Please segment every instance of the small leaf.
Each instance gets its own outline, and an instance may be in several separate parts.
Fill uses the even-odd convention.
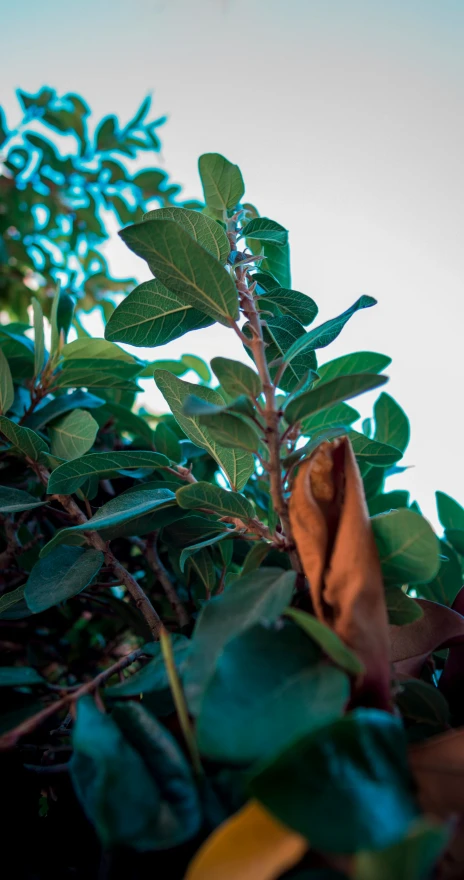
[[[223,212],[235,208],[242,199],[244,192],[244,183],[239,167],[231,163],[222,155],[215,153],[206,153],[199,157],[199,171],[204,193],[205,201],[208,207],[214,211]]]
[[[14,401],[14,388],[12,374],[7,359],[0,347],[0,415],[8,412]]]
[[[326,408],[342,401],[356,396],[368,390],[378,387],[387,381],[387,377],[374,374],[355,374],[348,376],[341,376],[324,383],[318,383],[315,388],[296,397],[285,407],[285,419],[291,424],[295,423]]]
[[[25,587],[24,595],[29,608],[33,613],[37,613],[65,601],[78,593],[90,584],[103,565],[104,557],[102,552],[92,549],[86,549],[70,546],[58,548],[48,555],[46,559],[39,559],[32,569]]]
[[[28,687],[36,685],[45,686],[46,682],[42,676],[33,668],[21,666],[9,667],[3,665],[0,669],[0,688],[5,687]]]
[[[44,325],[43,311],[39,301],[34,297],[32,297],[32,301],[34,321],[34,376],[38,378],[44,366],[45,354]]]
[[[301,426],[302,433],[308,435],[318,434],[324,429],[339,425],[350,425],[359,418],[359,413],[353,408],[347,404],[341,403],[323,410],[303,420]]]
[[[183,208],[167,206],[144,214],[143,221],[166,219],[176,222],[200,245],[221,263],[226,263],[230,251],[230,244],[224,229],[214,220],[200,212]]]
[[[207,482],[198,481],[182,487],[176,493],[177,502],[182,508],[191,509],[206,508],[214,511],[222,517],[229,517],[238,518],[246,521],[254,518],[255,514],[252,504],[242,495],[236,492],[227,491],[221,487]]]
[[[280,287],[273,287],[262,296],[258,296],[259,303],[262,310],[267,310],[268,306],[272,305],[277,307],[279,313],[292,317],[300,322],[305,326],[309,325],[315,318],[318,312],[318,308],[315,302],[308,296],[298,291]]]
[[[275,366],[270,366],[270,374],[274,381],[282,360],[293,343],[305,333],[304,328],[298,320],[288,315],[266,320],[264,331],[264,339],[266,343],[266,358],[269,365],[275,362]],[[285,391],[293,391],[307,375],[309,370],[314,370],[317,365],[315,354],[313,352],[294,359],[288,366],[279,382],[279,386]]]
[[[395,463],[401,459],[402,454],[398,448],[376,440],[372,440],[360,433],[352,430],[349,435],[353,450],[357,458],[371,465],[384,467]]]
[[[4,416],[0,416],[0,433],[4,434],[12,445],[14,449],[18,450],[33,461],[38,461],[44,453],[48,452],[48,445],[35,432],[30,429],[18,425]]]
[[[451,497],[445,493],[437,491],[436,496],[437,509],[440,522],[444,529],[457,529],[464,530],[464,508],[460,505]]]
[[[153,347],[166,344],[191,331],[209,326],[214,322],[212,318],[190,305],[186,304],[180,296],[167,288],[157,280],[151,280],[140,285],[119,304],[111,316],[105,328],[105,339],[141,346]]]
[[[5,513],[10,514],[32,509],[43,505],[47,502],[38,499],[23,490],[8,486],[0,486],[0,513]]]
[[[277,245],[286,245],[288,242],[288,231],[278,223],[265,217],[258,217],[251,220],[241,229],[239,237],[251,238],[260,241],[274,242]]]
[[[266,260],[261,263],[261,267],[264,271],[268,271],[276,278],[278,283],[283,287],[288,289],[291,288],[290,253],[290,249],[288,243],[282,246],[271,242],[265,241],[263,244],[263,249]]]
[[[355,676],[362,674],[365,669],[354,652],[352,652],[330,627],[326,625],[315,617],[301,610],[293,608],[288,608],[285,613],[289,617],[315,642],[319,645],[330,659],[349,674]]]
[[[196,544],[185,547],[180,554],[179,565],[182,572],[184,571],[187,560],[204,550],[204,549],[216,544],[229,537],[229,532],[233,530],[225,530],[220,533],[206,539]]]
[[[98,424],[90,414],[84,410],[76,409],[53,424],[49,429],[52,454],[62,459],[69,460],[81,457],[93,446],[98,430]]]
[[[339,357],[318,367],[318,370],[321,382],[326,382],[341,375],[348,375],[360,373],[380,373],[389,366],[392,359],[384,355],[372,352],[366,352],[362,351]]]
[[[243,395],[256,399],[262,393],[262,384],[259,376],[251,367],[241,362],[221,357],[215,357],[211,362],[211,366],[225,392],[232,397]]]
[[[225,268],[213,257],[191,238],[187,232],[171,220],[153,220],[125,228],[120,234],[126,244],[139,256],[146,260],[151,271],[156,275],[157,279],[169,289],[179,294],[184,303],[199,309],[211,318],[228,327],[239,317],[238,296],[233,280]]]
[[[3,594],[0,598],[0,613],[2,616],[4,612],[8,611],[9,608],[24,600],[24,586],[21,586],[9,592]]]
[[[463,581],[460,562],[456,553],[451,546],[444,541],[440,541],[440,568],[435,578],[427,583],[418,585],[416,589],[421,596],[447,606],[452,606],[454,601],[461,589]]]
[[[259,436],[255,427],[246,422],[241,418],[230,413],[223,412],[218,414],[210,415],[199,415],[200,424],[205,426],[214,440],[219,444],[225,448],[238,449],[244,449],[250,452],[254,452],[258,449],[259,443]]]
[[[105,689],[103,694],[106,702],[113,703],[114,701],[142,695],[149,708],[158,715],[166,715],[174,711],[174,707],[169,680],[159,642],[150,644],[150,653],[154,654],[153,658],[141,669],[117,684]],[[178,674],[181,678],[184,673],[190,647],[190,640],[181,635],[175,634],[171,637],[174,657]]]
[[[445,537],[446,541],[452,545],[459,555],[464,556],[464,529],[445,529]]]
[[[409,421],[405,413],[392,397],[383,392],[378,399],[374,407],[374,413],[376,428],[374,438],[376,441],[390,445],[398,449],[404,453],[408,445],[410,436]]]
[[[391,586],[386,588],[386,604],[389,622],[392,625],[402,626],[413,622],[423,616],[422,610],[419,604],[412,598],[406,595],[399,587]]]
[[[430,525],[422,516],[408,509],[401,509],[373,517],[371,523],[380,559],[383,576],[387,584],[412,584],[431,581],[436,575],[440,567],[439,548],[438,541]]]
[[[102,479],[110,479],[116,477],[121,470],[135,470],[141,468],[155,469],[169,466],[169,461],[165,456],[155,452],[123,451],[125,452],[109,452],[91,453],[73,461],[64,463],[55,469],[51,475],[48,486],[48,494],[71,494],[81,487],[87,479],[95,475]]]
[[[376,300],[368,296],[362,296],[352,306],[339,316],[324,323],[305,334],[296,341],[287,352],[285,359],[289,364],[298,355],[305,351],[309,351],[325,347],[335,340],[347,322],[356,311],[370,307],[376,304]]]

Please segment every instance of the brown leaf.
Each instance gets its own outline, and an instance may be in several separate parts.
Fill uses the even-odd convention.
[[[436,650],[464,643],[464,617],[447,607],[428,600],[416,600],[423,612],[422,617],[412,623],[402,626],[390,626],[391,661],[395,664],[395,672],[405,673],[411,676],[419,677],[423,666],[428,657]]]
[[[464,727],[432,737],[423,742],[409,746],[409,763],[417,784],[419,800],[424,812],[444,820],[455,814],[464,816]]]
[[[354,699],[356,703],[388,710],[391,708],[388,624],[381,570],[364,496],[363,484],[349,439],[345,437],[330,443],[323,443],[310,458],[301,465],[295,481],[290,501],[289,514],[294,537],[308,582],[316,615],[333,629],[344,642],[358,655],[366,670],[364,677],[356,683]]]

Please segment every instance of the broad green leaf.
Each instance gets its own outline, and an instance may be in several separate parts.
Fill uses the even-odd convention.
[[[251,220],[241,229],[239,237],[251,238],[258,241],[272,242],[277,245],[286,245],[288,242],[288,231],[278,223],[266,217],[258,217]]]
[[[266,258],[261,264],[261,268],[265,271],[269,271],[277,280],[280,285],[285,288],[291,288],[290,253],[290,248],[288,244],[282,246],[267,241],[263,243],[263,250]]]
[[[420,514],[408,509],[401,509],[373,517],[371,523],[380,559],[384,580],[389,584],[413,584],[431,581],[436,575],[440,567],[439,548],[438,540],[430,525]]]
[[[375,850],[385,848],[400,840],[418,815],[413,782],[408,766],[406,737],[400,719],[388,713],[373,709],[358,709],[349,715],[306,735],[278,757],[257,771],[249,786],[252,794],[279,820],[308,839],[314,849],[324,852],[350,854],[362,849]]]
[[[269,304],[277,306],[279,312],[283,315],[287,315],[299,321],[302,325],[307,326],[314,320],[318,312],[318,308],[315,302],[308,296],[297,291],[281,287],[275,287],[267,292],[263,295],[258,297],[260,309],[266,311]]]
[[[360,852],[355,856],[353,874],[353,880],[426,880],[434,875],[434,869],[437,865],[449,839],[450,831],[446,825],[435,824],[426,819],[421,819],[414,824],[407,836],[387,849],[376,852]]]
[[[209,547],[218,543],[230,537],[230,533],[234,531],[233,529],[227,529],[219,533],[207,538],[196,544],[185,547],[180,554],[179,565],[182,572],[184,571],[187,560]]]
[[[139,346],[153,347],[166,344],[190,331],[210,326],[214,321],[209,316],[187,304],[180,296],[167,288],[156,279],[141,284],[120,303],[111,316],[105,328],[106,339]]]
[[[277,290],[280,286],[277,280],[270,274],[266,272],[258,271],[251,276],[251,280],[258,285],[255,294],[258,298],[262,291],[269,292]]]
[[[224,402],[221,396],[214,390],[183,381],[165,371],[157,370],[154,375],[155,383],[165,398],[179,426],[193,443],[207,451],[224,471],[231,485],[235,490],[240,491],[243,487],[254,470],[254,460],[251,454],[243,451],[226,449],[215,441],[206,427],[202,425],[197,417],[184,415],[183,406],[187,397],[192,394],[213,405],[223,406]]]
[[[155,446],[158,451],[174,462],[181,462],[183,455],[179,441],[176,435],[168,425],[162,422],[157,425],[154,434]]]
[[[127,846],[139,851],[169,848],[194,835],[199,828],[199,813],[192,777],[187,763],[175,741],[141,706],[122,707],[112,716],[101,712],[91,696],[79,699],[72,738],[73,752],[70,767],[71,778],[78,798],[85,812],[95,827],[105,849]],[[176,821],[176,814],[182,813],[182,821]]]
[[[98,424],[92,416],[86,410],[76,409],[52,424],[49,429],[49,434],[52,454],[62,459],[69,460],[81,457],[93,446],[98,430]]]
[[[21,586],[9,592],[3,594],[0,598],[0,615],[7,611],[11,607],[24,600],[24,586]]]
[[[215,761],[236,764],[250,764],[277,754],[295,740],[317,727],[328,723],[341,715],[349,697],[349,681],[343,673],[321,661],[319,650],[303,632],[290,623],[277,631],[256,625],[239,634],[225,645],[203,696],[196,726],[198,745],[201,753]]]
[[[116,700],[143,696],[144,702],[151,711],[158,715],[166,715],[174,711],[174,706],[166,667],[159,643],[154,642],[149,644],[150,654],[154,654],[153,658],[142,668],[114,686],[105,688],[103,695],[106,703],[112,703]],[[190,640],[183,635],[173,634],[171,638],[174,659],[178,675],[182,680],[190,648]]]
[[[232,277],[220,263],[191,238],[187,232],[171,220],[153,220],[125,228],[120,234],[127,246],[146,261],[158,280],[169,289],[179,294],[184,303],[199,309],[220,323],[228,326],[239,317],[238,296]]]
[[[288,605],[292,596],[295,580],[295,572],[285,572],[277,568],[262,568],[234,581],[225,592],[215,597],[204,606],[197,620],[192,641],[191,652],[184,680],[184,686],[190,709],[194,715],[198,714],[205,688],[212,675],[218,658],[227,642],[235,636],[257,623],[276,620]]]
[[[417,733],[427,730],[427,736],[443,732],[450,727],[450,709],[446,699],[437,687],[419,679],[403,679],[395,697],[395,701],[406,723],[415,725]],[[409,736],[412,732],[411,725],[409,727]]]
[[[176,498],[174,493],[167,489],[156,489],[149,492],[132,492],[124,493],[112,499],[101,507],[94,515],[83,524],[58,530],[52,539],[42,548],[40,556],[45,557],[49,555],[53,548],[82,533],[107,529],[126,524],[156,510],[174,505]]]
[[[182,508],[191,509],[205,508],[223,516],[238,518],[246,521],[254,518],[255,514],[251,502],[239,493],[228,491],[223,488],[208,482],[200,481],[186,485],[176,491],[177,502]]]
[[[42,686],[46,685],[45,679],[34,669],[30,667],[20,666],[11,667],[3,665],[0,669],[0,688],[5,687],[27,687],[37,685]]]
[[[134,357],[114,343],[104,339],[92,338],[79,338],[64,346],[61,353],[64,359],[68,361],[80,360],[97,359],[116,361],[120,360],[124,363],[135,365],[140,365]]]
[[[225,231],[215,220],[197,211],[176,207],[169,206],[145,213],[143,219],[144,221],[166,219],[178,223],[200,245],[221,263],[226,263],[230,250],[230,244]]]
[[[105,400],[90,393],[79,389],[69,394],[63,394],[51,400],[41,407],[37,408],[26,420],[26,426],[32,429],[37,430],[41,429],[51,421],[76,408],[91,409],[97,409],[101,407],[105,404]]]
[[[233,397],[244,395],[255,399],[262,393],[262,385],[259,375],[250,367],[247,364],[227,358],[219,357],[214,357],[211,362],[211,366],[222,387],[227,394]]]
[[[356,655],[344,644],[334,631],[322,622],[312,615],[298,609],[292,608],[288,608],[285,613],[287,617],[291,618],[313,641],[317,643],[327,656],[342,669],[346,671],[349,675],[356,676],[361,675],[364,670],[363,666]]]
[[[14,380],[19,381],[23,379],[31,379],[34,374],[34,343],[27,337],[12,333],[8,331],[5,325],[0,325],[0,347],[7,360]]]
[[[169,461],[163,454],[152,452],[122,451],[124,452],[106,452],[92,453],[70,462],[66,462],[55,469],[51,475],[48,486],[48,494],[71,494],[81,487],[86,480],[94,475],[102,479],[110,479],[118,475],[121,470],[127,471],[142,468],[155,469],[169,466]]]
[[[0,347],[0,414],[6,414],[12,405],[14,400],[15,395],[12,374],[7,359]]]
[[[347,404],[341,403],[323,410],[307,418],[303,419],[301,426],[302,433],[306,435],[318,434],[322,430],[337,425],[350,425],[359,418],[359,413],[353,408]]]
[[[218,533],[229,533],[229,527],[225,524],[216,519],[209,519],[205,516],[201,516],[193,514],[187,514],[174,526],[168,526],[163,532],[163,541],[177,549],[191,546],[203,540],[206,536]]]
[[[291,400],[285,409],[285,418],[291,425],[328,407],[372,389],[378,387],[387,381],[387,377],[374,374],[366,373],[364,374],[355,374],[348,376],[341,376],[324,383],[318,383],[314,389],[307,391]]]
[[[153,377],[153,371],[156,369],[164,369],[178,376],[184,376],[188,371],[188,366],[181,361],[171,360],[158,360],[147,364],[139,375],[139,378]]]
[[[371,373],[380,373],[389,366],[392,359],[379,353],[361,351],[339,357],[322,365],[319,365],[318,370],[321,382],[325,382],[341,375],[346,375],[362,373],[366,372]]]
[[[387,587],[385,597],[389,623],[392,625],[405,625],[417,620],[423,616],[422,608],[416,603],[414,599],[408,596],[399,587],[393,586]]]
[[[142,365],[118,359],[111,360],[107,359],[77,358],[64,361],[61,369],[56,378],[56,385],[61,388],[76,388],[80,386],[99,388],[120,388],[124,390],[137,389],[133,382],[142,369]]]
[[[208,548],[208,543],[217,543],[214,539],[206,543],[206,545],[195,550],[194,555],[188,556],[191,568],[195,571],[202,584],[204,591],[202,589],[201,601],[209,597],[214,590],[216,585],[216,572],[211,553]],[[181,555],[181,569],[184,570],[187,551],[185,549]]]
[[[391,511],[400,508],[406,508],[409,504],[409,492],[402,490],[396,490],[391,492],[374,496],[374,497],[368,500],[368,508],[370,516]]]
[[[305,334],[296,341],[287,352],[285,359],[290,364],[293,359],[304,351],[308,352],[316,349],[325,347],[335,340],[347,322],[356,311],[370,307],[376,304],[376,300],[368,296],[362,296],[352,306],[339,316],[324,323]]]
[[[104,560],[104,556],[102,552],[92,549],[85,549],[73,546],[66,546],[57,548],[44,559],[39,559],[32,569],[25,587],[24,595],[29,609],[34,613],[43,611],[72,597],[88,586],[102,567]]]
[[[244,183],[239,167],[233,164],[220,154],[214,153],[207,153],[200,156],[198,166],[206,204],[211,209],[216,212],[223,212],[234,209],[242,199],[244,192]]]
[[[387,394],[383,392],[375,403],[374,410],[375,423],[376,427],[374,437],[376,441],[388,444],[398,449],[404,453],[408,445],[410,436],[409,421],[405,413],[395,400]]]
[[[463,584],[463,580],[460,561],[454,549],[447,543],[441,540],[439,543],[440,547],[440,568],[435,578],[426,584],[419,584],[416,588],[419,594],[425,598],[439,603],[443,605],[452,606],[453,603]]]
[[[259,444],[259,436],[255,427],[246,422],[239,417],[227,412],[217,414],[211,415],[200,415],[198,418],[201,425],[206,427],[215,442],[226,448],[237,449],[235,448],[244,449],[251,452],[255,452],[258,448]]]
[[[241,575],[244,576],[258,569],[268,555],[271,549],[269,544],[263,541],[258,541],[253,544],[246,556],[243,563]]]
[[[202,381],[208,383],[211,379],[211,372],[207,364],[199,357],[194,355],[184,354],[181,359],[188,369],[195,371]]]
[[[18,450],[28,458],[33,461],[38,461],[44,453],[48,452],[48,445],[35,432],[30,429],[18,425],[4,416],[0,416],[0,434],[4,435],[12,445],[14,449]]]
[[[287,352],[294,342],[304,334],[304,328],[300,322],[288,315],[267,320],[263,335],[266,343],[266,356],[268,364],[277,363],[269,368],[271,376],[274,380],[281,362],[285,357]],[[293,391],[306,376],[310,370],[315,370],[317,366],[316,357],[313,351],[299,358],[295,358],[287,367],[282,377],[279,381],[279,386],[285,391]]]
[[[24,491],[10,486],[0,486],[0,513],[5,513],[10,514],[32,509],[43,505],[47,502],[38,499]]]
[[[445,540],[453,546],[460,556],[464,556],[464,530],[460,529],[445,529]]]
[[[34,322],[34,374],[36,377],[40,375],[44,366],[45,354],[44,325],[43,311],[39,301],[34,297],[32,297],[33,314]]]
[[[436,501],[439,521],[444,529],[457,529],[464,530],[464,508],[450,496],[437,490],[436,495]]]
[[[370,439],[363,434],[351,430],[348,435],[357,458],[370,464],[371,465],[383,467],[394,464],[402,458],[402,454],[398,448]]]

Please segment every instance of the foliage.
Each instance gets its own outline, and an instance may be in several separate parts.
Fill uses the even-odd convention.
[[[75,846],[67,849],[64,865],[80,877],[112,869],[106,860],[122,858],[128,878],[154,873],[161,857],[170,860],[169,876],[193,880],[255,878],[424,879],[453,860],[462,875],[462,832],[448,820],[464,811],[463,661],[464,627],[462,594],[464,510],[446,494],[436,493],[444,535],[439,539],[405,491],[386,491],[386,480],[401,471],[410,425],[400,405],[383,390],[361,432],[353,428],[360,414],[345,401],[385,385],[389,357],[366,350],[331,360],[319,354],[357,313],[376,304],[365,296],[339,316],[313,328],[318,306],[306,295],[291,289],[288,232],[244,201],[242,172],[221,155],[205,154],[199,164],[206,205],[195,210],[181,205],[122,216],[124,242],[145,259],[156,277],[133,290],[109,316],[105,339],[71,338],[57,287],[50,312],[51,345],[46,349],[42,308],[36,300],[31,325],[4,325],[0,339],[2,586],[0,625],[5,653],[0,679],[4,694],[1,747],[35,782],[27,787],[27,804],[56,822],[58,813],[89,820],[100,843],[83,867]],[[196,357],[145,362],[118,344],[157,345],[219,321],[244,343],[244,362],[217,356],[209,367]],[[96,150],[136,150],[132,129],[142,125],[142,114],[123,135],[108,119],[99,129]],[[138,379],[152,375],[172,412],[156,415],[137,409]],[[50,95],[44,121],[69,120],[71,99],[58,111]],[[87,114],[76,105],[72,125]]]

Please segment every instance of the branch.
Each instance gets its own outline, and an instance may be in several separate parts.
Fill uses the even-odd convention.
[[[157,532],[154,532],[146,538],[146,558],[149,565],[160,583],[171,606],[176,615],[181,628],[187,627],[190,622],[190,617],[179,597],[166,569],[160,559],[157,548]]]

